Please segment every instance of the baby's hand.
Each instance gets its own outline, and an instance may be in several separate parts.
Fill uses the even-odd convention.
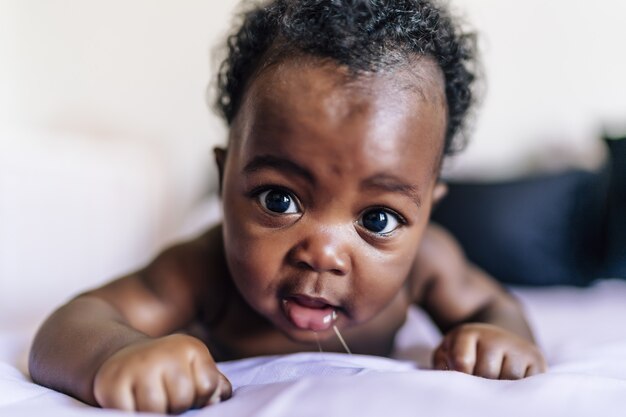
[[[460,326],[446,334],[442,342],[436,350],[433,357],[434,368],[444,370],[454,370],[491,379],[519,379],[546,371],[546,363],[539,349],[532,343],[504,329],[493,325],[472,323]]]
[[[107,408],[114,408],[132,411],[140,411],[164,413],[179,413],[191,408],[199,408],[230,397],[232,389],[229,381],[218,370],[215,363],[206,346],[199,340],[188,335],[174,334],[166,337],[144,341],[127,346],[114,354],[103,363],[96,374],[94,382],[94,395],[100,406]]]

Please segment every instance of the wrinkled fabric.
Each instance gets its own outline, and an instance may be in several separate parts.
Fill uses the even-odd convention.
[[[612,279],[584,289],[562,287],[514,290],[524,305],[540,346],[545,351],[550,367],[547,373],[518,381],[494,381],[450,371],[428,370],[429,355],[441,337],[425,315],[416,309],[411,311],[407,322],[397,337],[395,359],[367,356],[317,352],[278,356],[251,358],[219,364],[220,369],[228,376],[234,387],[234,398],[215,406],[186,413],[195,416],[273,416],[395,416],[540,416],[623,416],[626,403],[626,327],[622,324],[626,313],[626,282]],[[120,417],[128,415],[117,411],[91,408],[69,397],[32,383],[24,374],[26,351],[36,327],[17,330],[0,321],[0,416],[31,416],[45,413],[46,417],[86,416]]]

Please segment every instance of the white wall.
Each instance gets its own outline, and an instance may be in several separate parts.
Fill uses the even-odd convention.
[[[451,0],[478,31],[487,81],[487,90],[470,147],[459,159],[453,172],[458,176],[491,177],[512,176],[534,170],[554,169],[564,165],[593,166],[602,155],[602,149],[598,149],[596,140],[605,128],[617,134],[626,134],[626,21],[626,2],[619,0],[597,0],[592,2],[580,0]]]
[[[209,52],[229,27],[230,15],[237,0],[188,0],[177,2],[162,0],[105,1],[87,0],[0,0],[0,124],[11,123],[64,131],[78,131],[101,137],[122,135],[157,141],[175,161],[172,166],[180,180],[181,200],[191,201],[207,183],[200,177],[206,170],[208,149],[224,137],[223,125],[205,106],[205,88],[214,75],[209,66]],[[452,4],[482,33],[480,39],[488,83],[488,89],[471,146],[456,165],[456,173],[488,176],[525,171],[546,157],[546,149],[560,149],[563,158],[578,160],[593,147],[589,144],[604,126],[626,124],[626,54],[623,43],[626,38],[626,2],[619,0],[597,0],[592,3],[582,0],[451,0]]]
[[[165,0],[45,0],[0,0],[0,123],[41,128],[57,132],[83,133],[103,140],[120,136],[152,141],[172,159],[171,167],[179,184],[177,199],[187,206],[207,184],[206,174],[211,145],[224,139],[224,126],[207,109],[205,94],[208,82],[214,77],[209,64],[211,46],[228,30],[234,1],[187,0],[174,2]]]

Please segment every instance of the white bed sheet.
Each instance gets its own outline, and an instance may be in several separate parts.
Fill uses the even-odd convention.
[[[626,281],[611,280],[599,283],[591,288],[515,289],[524,304],[537,337],[551,366],[548,373],[518,381],[493,381],[452,372],[426,370],[430,352],[440,337],[430,322],[417,310],[412,311],[397,340],[396,359],[328,353],[306,353],[274,357],[254,358],[220,364],[220,368],[230,379],[235,389],[234,398],[219,405],[186,413],[195,416],[353,416],[530,416],[626,416]],[[96,416],[112,417],[126,415],[116,411],[91,408],[67,396],[33,384],[26,375],[26,356],[36,326],[0,321],[0,417],[43,415],[47,417]]]

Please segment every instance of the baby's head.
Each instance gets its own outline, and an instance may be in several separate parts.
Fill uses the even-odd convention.
[[[438,183],[441,158],[455,149],[455,141],[473,99],[471,94],[473,51],[471,39],[457,28],[444,10],[429,0],[275,0],[246,14],[243,24],[229,42],[230,52],[219,73],[219,107],[230,126],[229,150],[216,150],[224,208],[223,234],[227,261],[234,283],[250,306],[295,340],[314,341],[311,329],[328,336],[331,324],[347,327],[371,320],[399,294],[410,271],[434,201],[443,196],[444,186]]]

